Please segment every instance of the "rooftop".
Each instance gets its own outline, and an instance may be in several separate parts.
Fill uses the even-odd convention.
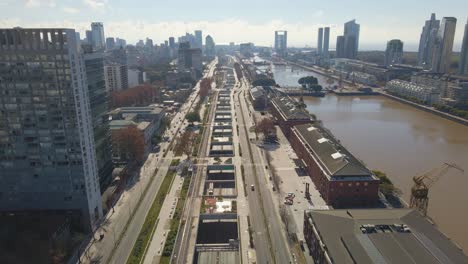
[[[285,97],[277,97],[273,99],[272,100],[273,105],[277,108],[280,113],[284,116],[285,120],[312,120],[312,118],[308,111],[304,109],[298,108],[296,105],[297,102],[293,99],[288,96],[283,96]]]
[[[425,218],[419,213],[411,209],[358,209],[354,210],[312,210],[304,212],[306,219],[314,225],[333,263],[359,263],[364,264],[369,263],[468,263],[468,259],[461,250],[439,231]]]
[[[328,132],[319,125],[305,124],[294,126],[294,128],[302,139],[309,146],[305,146],[314,154],[315,158],[319,160],[321,166],[326,172],[328,177],[332,177],[336,180],[340,180],[346,177],[352,177],[355,181],[357,176],[367,180],[371,177],[374,177],[370,171],[335,139],[333,135]]]

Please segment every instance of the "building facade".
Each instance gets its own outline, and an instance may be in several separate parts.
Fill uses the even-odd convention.
[[[91,25],[91,32],[92,38],[91,45],[92,43],[94,49],[97,50],[101,50],[105,49],[106,45],[105,37],[104,32],[104,27],[102,22],[93,22]]]
[[[344,36],[337,36],[336,46],[336,50],[335,57],[338,58],[344,58],[345,56],[345,50],[344,45],[345,41],[344,40]]]
[[[116,63],[111,63],[104,66],[105,79],[107,92],[110,93],[127,89],[129,88],[128,77],[128,69],[127,65],[124,65]]]
[[[459,66],[459,74],[462,75],[468,75],[468,20],[466,26],[465,24],[464,36],[462,44],[462,48],[461,52]]]
[[[94,229],[98,220],[102,217],[101,199],[91,111],[85,65],[82,54],[76,42],[75,30],[70,29],[0,29],[0,168],[1,172],[0,177],[0,211],[55,210],[73,210],[81,213],[83,225],[89,229]]]
[[[214,58],[216,54],[215,45],[215,43],[213,39],[210,35],[207,35],[205,39],[205,56],[209,57]]]
[[[452,53],[455,34],[456,24],[457,20],[453,17],[444,17],[440,25],[436,38],[432,59],[432,66],[431,71],[438,73],[448,73],[452,59]]]
[[[353,59],[357,57],[357,56],[359,45],[360,25],[356,23],[355,19],[350,21],[344,24],[344,57],[347,58]]]
[[[348,151],[327,131],[319,125],[306,124],[298,125],[292,127],[289,139],[290,143],[298,157],[304,161],[308,173],[325,202],[335,208],[358,207],[366,207],[375,206],[378,202],[379,179],[357,159]]]
[[[101,52],[93,52],[91,53],[84,53],[84,59],[85,63],[88,88],[88,92],[91,110],[95,145],[100,186],[102,193],[112,181],[112,174],[113,166],[111,156],[112,157],[108,115],[109,107],[109,96],[107,92],[104,73],[104,54]]]
[[[415,83],[401,80],[393,80],[386,83],[386,90],[392,93],[408,97],[417,99],[425,103],[430,104],[434,104],[439,102],[440,98],[441,91],[437,87],[424,85]]]
[[[329,43],[330,31],[330,27],[326,27],[324,28],[323,45],[323,57],[328,58],[329,56]]]
[[[274,45],[276,53],[280,56],[285,56],[287,52],[287,31],[275,31],[275,45]]]
[[[323,53],[323,30],[324,32],[323,28],[319,28],[318,31],[318,37],[317,50],[317,54],[320,55]]]
[[[433,12],[430,19],[426,21],[421,34],[420,39],[418,53],[418,65],[426,69],[430,69],[432,66],[432,59],[434,50],[434,46],[436,41],[437,33],[439,29],[440,25],[440,20],[436,20],[436,16]]]
[[[400,64],[402,63],[403,55],[403,43],[402,41],[397,39],[393,39],[388,42],[385,54],[385,59],[384,63],[387,67],[388,66],[395,64]]]

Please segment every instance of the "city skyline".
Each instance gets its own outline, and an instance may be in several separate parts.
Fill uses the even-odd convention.
[[[0,5],[8,12],[0,21],[0,27],[61,27],[72,28],[80,32],[83,38],[92,21],[100,21],[104,23],[106,37],[119,37],[134,45],[140,39],[152,38],[157,44],[162,43],[171,36],[176,36],[199,29],[215,38],[218,44],[252,42],[259,46],[273,46],[274,40],[270,33],[280,29],[288,31],[288,47],[316,47],[318,27],[330,26],[330,47],[334,50],[336,37],[343,32],[343,23],[355,18],[361,25],[360,50],[384,50],[389,39],[401,39],[405,44],[405,51],[417,51],[420,32],[425,20],[433,11],[439,17],[452,16],[461,21],[467,21],[462,9],[456,8],[463,3],[457,0],[441,3],[430,1],[433,10],[422,10],[415,4],[408,4],[400,0],[391,4],[383,3],[377,7],[370,6],[368,1],[343,3],[336,1],[330,1],[325,4],[301,2],[292,7],[270,8],[268,13],[259,12],[266,2],[246,3],[251,9],[240,12],[240,6],[226,11],[221,4],[180,2],[176,4],[144,1],[135,7],[130,1],[88,0],[78,1],[32,0],[20,1],[4,0]],[[458,26],[455,35],[454,51],[460,51],[463,37],[463,26]],[[208,6],[210,15],[202,14],[201,9]],[[21,16],[25,9],[29,12],[29,17]],[[54,13],[54,19],[50,20],[50,13]],[[405,9],[400,8],[404,3]],[[226,32],[226,28],[233,29]],[[181,5],[187,8],[180,9]],[[312,10],[307,13],[303,10]]]

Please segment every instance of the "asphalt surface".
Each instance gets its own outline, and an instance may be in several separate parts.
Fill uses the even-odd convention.
[[[240,91],[235,97],[236,101],[235,106],[240,125],[239,129],[241,142],[242,155],[244,166],[245,178],[248,189],[248,199],[250,210],[250,219],[253,231],[254,242],[257,255],[257,263],[290,263],[292,259],[285,235],[285,230],[279,217],[279,208],[275,207],[270,193],[265,175],[265,168],[258,148],[250,142],[249,135],[249,129],[252,125],[251,118],[244,96],[248,93],[249,85],[247,81],[242,78],[241,83]],[[251,190],[250,185],[255,185],[255,191]],[[255,139],[255,135],[251,135],[252,138]]]

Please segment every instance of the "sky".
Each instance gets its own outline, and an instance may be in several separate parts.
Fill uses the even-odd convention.
[[[252,42],[259,46],[273,46],[274,30],[288,30],[288,47],[317,47],[317,28],[330,25],[330,48],[334,49],[337,35],[343,34],[343,24],[353,18],[361,25],[360,50],[384,50],[387,41],[396,38],[401,39],[405,44],[405,51],[417,51],[420,33],[425,20],[429,19],[431,13],[436,13],[437,17],[452,16],[458,18],[454,50],[459,51],[468,14],[468,2],[464,0],[394,0],[390,1],[366,0],[289,0],[242,0],[228,1],[188,0],[8,0],[0,0],[0,8],[2,15],[0,19],[0,28],[16,27],[58,27],[73,28],[81,33],[82,39],[93,21],[103,22],[106,37],[118,37],[126,39],[128,44],[134,44],[140,39],[151,38],[156,43],[162,43],[171,36],[179,36],[197,29],[203,30],[204,37],[209,33],[217,44]]]

